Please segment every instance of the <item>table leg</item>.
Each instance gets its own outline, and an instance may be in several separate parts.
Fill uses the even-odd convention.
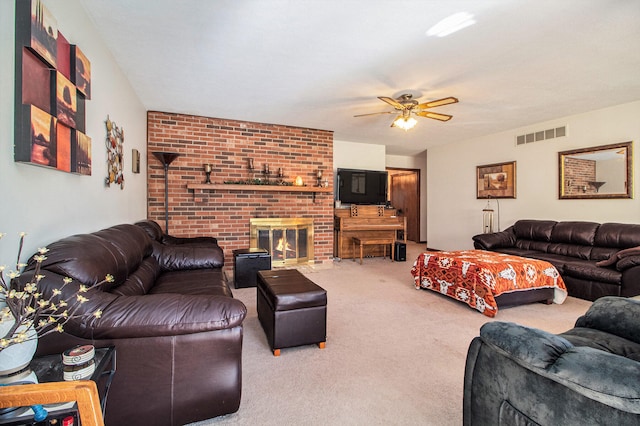
[[[353,253],[352,257],[352,261],[356,262],[356,256],[355,241],[352,237],[352,253]]]
[[[363,262],[363,244],[361,240],[360,245],[360,263],[362,266]]]

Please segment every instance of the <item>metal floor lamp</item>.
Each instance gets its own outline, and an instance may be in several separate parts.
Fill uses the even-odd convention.
[[[169,232],[169,227],[168,204],[168,173],[169,165],[181,154],[170,152],[160,152],[156,151],[152,154],[164,165],[165,185],[165,233],[168,234]]]

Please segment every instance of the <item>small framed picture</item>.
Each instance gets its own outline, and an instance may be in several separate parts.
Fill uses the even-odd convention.
[[[135,173],[140,173],[140,154],[138,150],[136,149],[132,149],[132,172]]]
[[[516,161],[500,163],[487,165],[477,166],[477,199],[488,198],[516,198]]]

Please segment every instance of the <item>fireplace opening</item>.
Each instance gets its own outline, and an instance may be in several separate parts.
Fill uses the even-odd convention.
[[[267,250],[271,256],[273,266],[279,266],[311,262],[313,261],[313,219],[299,218],[258,218],[250,220],[250,244],[251,248],[258,248]]]

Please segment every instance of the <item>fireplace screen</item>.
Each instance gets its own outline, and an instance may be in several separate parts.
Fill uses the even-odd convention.
[[[313,261],[313,220],[302,218],[261,218],[261,219],[250,219],[250,244],[251,248],[259,248],[267,250],[270,254],[272,259],[272,265],[277,266],[292,264],[304,263]]]

